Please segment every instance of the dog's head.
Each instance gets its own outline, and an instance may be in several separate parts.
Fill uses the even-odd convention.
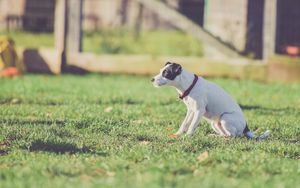
[[[164,67],[160,70],[160,73],[153,78],[152,77],[152,82],[155,87],[159,87],[165,85],[174,85],[175,82],[177,82],[178,78],[182,71],[182,69],[181,65],[175,63],[167,62]]]

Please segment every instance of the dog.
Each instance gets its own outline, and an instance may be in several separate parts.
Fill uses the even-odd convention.
[[[184,134],[191,136],[194,134],[197,127],[203,117],[210,122],[211,126],[216,133],[221,136],[230,137],[245,136],[249,139],[254,139],[261,140],[265,139],[269,136],[270,130],[257,137],[249,129],[244,115],[238,103],[224,90],[219,86],[182,68],[180,64],[168,62],[164,66],[160,71],[160,73],[151,79],[151,81],[155,87],[159,87],[167,85],[175,87],[179,94],[179,98],[184,102],[187,108],[186,116],[177,132],[171,136],[174,137],[178,137]]]

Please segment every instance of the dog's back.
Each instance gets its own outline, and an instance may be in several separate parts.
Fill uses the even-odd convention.
[[[230,113],[234,112],[239,114],[243,116],[242,110],[236,101],[222,88],[216,84],[205,79],[201,77],[199,78],[199,82],[198,84],[203,86],[199,86],[199,90],[196,90],[196,91],[205,93],[206,101],[208,110],[215,115],[220,115],[224,113]]]

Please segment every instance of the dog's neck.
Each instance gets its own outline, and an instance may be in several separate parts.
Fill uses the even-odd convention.
[[[187,90],[191,85],[193,82],[194,78],[194,74],[190,72],[183,69],[181,73],[178,78],[178,82],[176,82],[173,86],[175,87],[179,94],[181,94]]]

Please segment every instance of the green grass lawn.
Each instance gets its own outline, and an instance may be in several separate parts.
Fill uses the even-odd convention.
[[[155,56],[163,55],[186,56],[202,56],[203,54],[202,43],[196,39],[180,31],[174,30],[164,30],[142,31],[139,40],[135,39],[132,31],[123,30],[119,29],[111,30],[106,29],[95,32],[84,32],[83,39],[83,52],[92,52],[98,54],[149,54]],[[16,46],[32,48],[45,47],[54,47],[54,38],[53,34],[41,33],[17,32],[0,32],[0,35],[10,36],[15,42]]]
[[[37,187],[49,188],[56,187],[71,188],[84,187],[179,187],[229,187],[245,188],[250,187],[277,188],[296,188],[300,186],[300,84],[287,85],[283,84],[268,84],[251,81],[241,81],[226,79],[212,79],[227,90],[243,106],[250,128],[259,134],[269,128],[273,132],[270,139],[262,142],[250,141],[244,138],[224,138],[209,136],[213,130],[203,121],[193,138],[169,139],[168,135],[175,132],[185,115],[184,104],[178,101],[176,91],[171,88],[154,89],[147,77],[116,75],[92,75],[74,76],[70,75],[54,76],[27,75],[19,78],[0,80],[0,188]],[[198,155],[208,150],[208,158],[203,161],[197,160]]]

